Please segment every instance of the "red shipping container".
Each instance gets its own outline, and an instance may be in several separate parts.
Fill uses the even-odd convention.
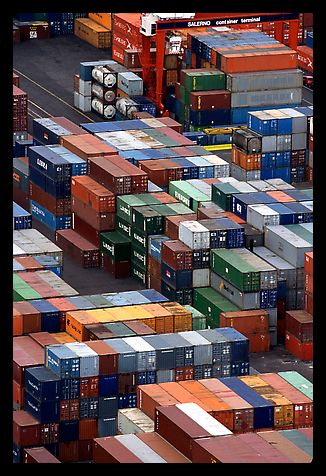
[[[270,336],[269,332],[267,332],[263,334],[256,334],[258,333],[250,334],[245,335],[248,337],[249,341],[249,353],[269,352],[270,348]]]
[[[313,49],[305,45],[304,46],[300,46],[297,48],[298,58],[298,67],[302,68],[308,72],[313,73]]]
[[[13,442],[18,446],[34,446],[40,445],[40,422],[27,412],[23,410],[18,410],[13,412]]]
[[[124,322],[125,325],[139,336],[143,336],[156,334],[156,331],[154,330],[146,324],[137,320],[133,321],[128,321]]]
[[[131,271],[131,262],[129,261],[116,261],[112,258],[102,253],[102,267],[111,274],[117,279],[121,279],[125,278],[130,277]]]
[[[88,176],[76,176],[71,179],[71,195],[77,198],[84,203],[91,206],[91,207],[98,212],[105,213],[115,212],[116,208],[115,195],[110,191],[94,180]]]
[[[136,433],[136,436],[141,440],[148,446],[157,453],[168,463],[190,463],[190,460],[187,459],[172,446],[155,432],[148,432],[143,433]]]
[[[304,268],[304,272],[309,274],[312,275],[313,275],[313,252],[307,252],[305,253]]]
[[[25,448],[24,451],[23,459],[23,463],[61,463],[53,454],[44,447],[38,447],[34,448]]]
[[[231,92],[224,90],[211,90],[209,91],[190,92],[190,109],[194,111],[217,109],[231,109]]]
[[[175,371],[175,380],[176,382],[181,381],[193,380],[194,378],[194,368],[192,367],[184,367],[180,368],[176,368]]]
[[[53,336],[53,334],[46,332],[38,332],[36,333],[30,333],[29,336],[33,339],[40,345],[44,348],[48,345],[56,344],[58,343],[56,339]]]
[[[163,406],[174,405],[180,402],[176,399],[159,385],[155,384],[147,384],[145,385],[138,385],[136,390],[137,394],[137,407],[139,408],[148,416],[153,420],[155,420],[155,411],[157,407],[163,405]]]
[[[220,315],[220,327],[232,327],[245,335],[254,333],[261,334],[268,333],[269,319],[269,313],[265,310],[246,310],[242,311],[222,312]]]
[[[121,394],[136,393],[136,373],[125,373],[123,374],[119,374],[118,383],[118,393]]]
[[[66,253],[74,259],[80,263],[83,268],[98,268],[100,265],[100,253],[98,248],[97,248],[91,243],[82,237],[77,233],[74,230],[69,229],[57,231],[55,236],[55,240],[58,246]]]
[[[23,317],[21,313],[14,309],[13,310],[13,336],[21,336],[23,333]]]
[[[304,301],[305,305],[304,307],[307,312],[312,315],[313,315],[313,295],[308,295],[310,294],[305,293],[304,297]]]
[[[132,187],[132,177],[130,173],[118,166],[102,157],[98,157],[92,159],[89,163],[89,175],[111,191],[116,195],[121,194],[129,194],[133,192]],[[147,183],[145,187],[140,187],[139,193],[147,191]]]
[[[142,37],[140,32],[141,20],[141,13],[119,13],[114,15],[113,22],[113,31],[123,33],[127,37],[133,40],[137,45],[137,47],[140,47],[142,43],[141,39]]]
[[[96,230],[99,231],[111,231],[115,229],[115,212],[108,213],[98,212],[91,207],[92,206],[87,205],[72,195],[72,211],[80,217],[84,221]]]
[[[60,403],[60,421],[78,420],[79,418],[79,401],[78,399],[75,399],[71,400],[61,400]]]
[[[73,135],[65,136],[61,136],[60,144],[83,159],[87,161],[91,157],[102,157],[110,155],[116,155],[116,149],[110,146],[95,136],[84,131],[83,130],[84,134],[78,133]]]
[[[98,397],[99,393],[99,377],[82,377],[84,378],[80,378],[80,398],[93,397]]]
[[[111,162],[112,164],[117,165],[123,170],[130,173],[131,177],[132,189],[132,193],[136,193],[147,192],[148,188],[148,179],[147,174],[142,171],[137,167],[132,164],[126,160],[117,155],[115,156],[110,156],[106,157],[107,161]]]
[[[27,93],[22,90],[13,84],[13,132],[20,131],[27,131],[27,122],[28,100]]]
[[[51,213],[57,216],[66,215],[71,214],[71,198],[61,199],[62,198],[57,199],[50,194],[49,194],[32,182],[30,180],[29,187],[30,199],[34,200],[49,211]]]
[[[78,462],[79,455],[78,446],[78,441],[70,441],[68,442],[59,442],[59,458],[62,463],[77,462]]]
[[[118,365],[118,353],[114,350],[108,345],[102,341],[86,341],[85,344],[87,345],[99,355],[99,375],[112,375],[117,373]]]
[[[162,243],[161,259],[172,268],[175,270],[192,270],[193,253],[191,249],[179,240],[170,240]]]
[[[13,406],[15,410],[18,410],[23,409],[24,403],[24,387],[18,383],[14,380],[13,381]]]
[[[147,266],[148,273],[149,273],[158,278],[159,277],[161,276],[161,266],[160,262],[156,261],[151,255],[148,255],[148,268]]]
[[[277,336],[279,341],[283,342],[285,338],[286,326],[286,319],[284,318],[277,320]]]
[[[78,443],[78,461],[83,461],[92,462],[93,456],[93,439],[90,439],[86,440],[79,440]]]
[[[92,440],[92,439],[97,437],[98,435],[98,428],[97,419],[83,419],[79,421],[79,440]]]
[[[164,223],[164,234],[166,234],[172,240],[178,240],[179,236],[179,226],[180,222],[184,221],[193,220],[197,220],[197,216],[195,212],[192,214],[183,215],[177,216],[169,216],[165,218]]]
[[[154,275],[148,274],[147,279],[147,287],[155,290],[159,292],[161,292],[161,279],[156,277],[158,276],[156,275]]]
[[[311,295],[313,295],[313,276],[309,274],[305,273],[305,292]]]
[[[74,213],[73,213],[72,217],[73,221],[73,227],[74,231],[94,245],[96,248],[100,248],[100,235],[101,231],[97,230],[83,220],[78,214]]]
[[[112,60],[113,60],[123,65],[124,63],[124,50],[116,45],[117,44],[112,44]]]
[[[29,336],[19,336],[13,338],[13,378],[19,385],[23,385],[24,381],[24,372],[25,368],[35,366],[44,366],[44,349],[38,344]]]
[[[313,316],[305,311],[303,310],[296,310],[292,311],[286,311],[286,331],[294,336],[301,342],[309,342],[313,340]]]
[[[103,438],[97,438],[93,440],[93,463],[142,463],[144,462],[134,455],[134,453],[129,450],[116,439],[113,437],[105,437]]]
[[[292,334],[286,330],[285,339],[285,349],[293,355],[303,361],[313,361],[313,341],[302,342],[298,339]]]
[[[138,42],[132,39],[126,35],[117,30],[116,30],[112,32],[112,44],[113,44],[124,50],[137,50],[140,46]],[[136,67],[141,67],[139,66],[133,66]]]

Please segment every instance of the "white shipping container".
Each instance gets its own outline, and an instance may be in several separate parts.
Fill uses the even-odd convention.
[[[99,375],[99,355],[92,349],[85,344],[81,342],[75,342],[71,343],[64,344],[80,358],[80,377],[90,377]]]
[[[81,79],[79,81],[79,93],[84,96],[91,96],[92,81],[85,81]]]
[[[263,231],[267,225],[280,225],[280,214],[273,210],[266,205],[256,205],[248,205],[247,210],[247,223],[260,230]]]
[[[179,239],[188,246],[192,249],[209,249],[210,245],[210,233],[208,229],[196,221],[185,221],[180,223],[179,228]]]
[[[233,177],[223,177],[219,178],[219,180],[221,183],[230,183],[235,184],[233,183],[238,183],[239,181]]]
[[[262,139],[262,153],[264,153],[273,152],[277,150],[277,145],[276,147],[277,141],[277,137],[276,135],[273,135],[269,136],[263,136]]]
[[[254,188],[247,183],[246,182],[238,181],[237,183],[233,183],[232,181],[232,186],[239,191],[237,192],[239,193],[245,193],[256,192],[255,188]]]
[[[156,352],[154,348],[149,343],[145,341],[142,337],[135,336],[133,337],[129,337],[123,338],[123,342],[124,341],[134,349],[137,353],[137,368],[138,372],[145,371],[149,371],[156,370]]]
[[[304,266],[304,255],[306,252],[313,251],[313,245],[309,243],[282,225],[276,226],[267,226],[265,232],[265,246],[280,256],[294,266],[300,268]]]
[[[265,181],[269,184],[273,186],[279,191],[292,189],[296,188],[283,180],[284,179],[279,178],[275,178],[273,179],[266,179]]]
[[[80,94],[78,92],[74,91],[74,106],[79,109],[80,100],[79,98]]]
[[[129,435],[118,435],[113,437],[118,441],[130,451],[144,463],[166,463],[166,461],[135,435],[131,434]]]
[[[211,164],[214,165],[214,178],[227,177],[229,177],[230,173],[230,166],[228,162],[220,157],[212,154],[212,155],[201,156],[205,159]]]
[[[209,268],[204,268],[206,269],[197,269],[193,270],[192,275],[192,286],[193,288],[204,287],[209,287],[210,285],[210,272]]]
[[[307,131],[307,117],[302,113],[292,108],[282,108],[282,112],[283,112],[289,116],[292,117],[292,133],[306,133]]]
[[[310,120],[310,124],[309,129],[310,134],[313,135],[313,115]]]
[[[79,96],[79,109],[84,112],[91,112],[92,109],[92,105],[91,96],[83,96],[81,93]]]
[[[257,190],[263,192],[271,191],[275,191],[276,189],[274,186],[268,183],[264,180],[251,180],[247,182],[249,184]]]
[[[143,411],[138,408],[126,408],[124,409],[118,410],[118,429],[121,434],[134,434],[144,432],[154,432],[154,421],[149,418]]]
[[[231,435],[233,433],[217,420],[195,403],[180,403],[175,406],[200,426],[213,436]]]

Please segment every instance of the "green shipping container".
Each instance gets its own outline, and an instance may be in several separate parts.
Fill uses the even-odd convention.
[[[117,261],[126,261],[130,260],[131,252],[131,239],[126,237],[124,234],[116,231],[112,232],[106,232],[100,233],[100,251]]]
[[[147,273],[141,268],[137,265],[133,263],[132,262],[131,271],[131,277],[132,277],[142,285],[145,287],[146,287],[147,281]]]
[[[143,206],[141,207],[137,207],[133,209],[132,214],[132,226],[143,232],[147,234],[158,234],[163,233],[163,216],[151,206]]]
[[[144,271],[146,272],[147,270],[147,253],[146,251],[142,251],[137,247],[133,246],[131,250],[131,262],[136,265]]]
[[[216,328],[220,327],[220,313],[223,312],[239,311],[240,309],[219,293],[209,286],[205,288],[195,288],[193,295],[193,307],[194,307],[201,312],[206,315],[207,319],[207,326],[212,328]]]
[[[210,201],[210,198],[187,181],[170,181],[169,184],[169,194],[176,198],[181,202],[191,209],[188,213],[192,213],[192,211],[196,211],[199,206],[201,202],[205,202]]]
[[[117,215],[116,216],[116,231],[117,231],[123,234],[125,237],[130,238],[131,238],[131,226],[128,222]]]
[[[104,308],[108,307],[108,301],[101,295],[88,295],[83,297],[85,297],[85,298],[93,304],[94,304],[95,308]]]
[[[313,400],[313,383],[308,380],[296,371],[284,371],[282,372],[278,372],[278,376],[279,375],[285,380],[302,393],[312,400]]]
[[[280,434],[296,445],[296,446],[300,448],[306,453],[311,456],[313,456],[313,441],[307,438],[306,435],[295,429],[290,429],[288,430],[279,430]]]
[[[230,211],[231,211],[231,200],[232,194],[240,193],[239,192],[239,191],[229,183],[218,183],[212,185],[212,201],[219,206],[223,208],[223,210]]]
[[[146,129],[146,134],[148,135],[154,139],[162,143],[166,147],[174,147],[179,145],[179,143],[165,135],[160,132],[159,129],[152,129],[148,128],[150,129]]]
[[[241,291],[246,292],[256,292],[260,290],[260,274],[257,270],[238,255],[231,250],[227,249],[215,249],[211,251],[211,269],[216,273],[232,284]]]
[[[217,90],[221,90],[225,89],[226,80],[226,76],[222,71],[210,69],[206,71],[199,71],[185,70],[184,81],[184,86],[186,91],[202,91]]]
[[[156,204],[162,203],[149,193],[142,193],[144,194],[130,195],[125,195],[117,196],[117,215],[124,219],[126,221],[131,224],[132,209],[135,207]]]
[[[195,308],[189,305],[184,305],[185,309],[186,309],[192,313],[192,330],[202,330],[207,328],[207,320],[206,316]]]
[[[313,233],[308,230],[301,225],[300,224],[296,224],[294,225],[285,225],[285,228],[294,233],[301,238],[311,244],[313,244]]]
[[[147,252],[148,246],[148,237],[151,236],[141,231],[134,227],[132,227],[131,232],[131,238],[132,248],[135,247],[139,249],[139,250],[143,252]],[[160,233],[156,233],[153,235],[158,234],[162,234]]]

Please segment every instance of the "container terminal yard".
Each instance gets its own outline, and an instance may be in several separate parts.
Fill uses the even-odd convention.
[[[13,463],[310,463],[313,459],[313,17],[311,13],[186,13],[182,14],[100,13],[15,13],[13,23]]]

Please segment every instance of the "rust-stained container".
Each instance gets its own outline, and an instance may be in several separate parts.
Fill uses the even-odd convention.
[[[95,210],[98,212],[105,213],[115,212],[116,206],[115,199],[115,195],[110,191],[94,180],[88,176],[76,176],[71,179],[71,195],[77,198],[84,203],[91,206]]]
[[[25,448],[24,451],[23,459],[23,463],[61,463],[61,461],[55,457],[52,453],[44,447],[37,447],[33,448]]]
[[[111,44],[111,31],[108,29],[89,18],[74,18],[74,34],[79,38],[89,43],[97,48],[105,49],[110,48]]]
[[[92,324],[88,325],[85,325],[84,330],[85,334],[85,339],[88,341],[94,341],[113,338],[119,337],[119,336],[115,334],[106,327],[105,325],[101,324]]]
[[[84,203],[76,197],[72,196],[72,211],[97,231],[111,231],[115,229],[115,216],[116,216],[114,212],[98,212],[91,207],[91,206]]]
[[[136,393],[136,373],[121,373],[119,374],[118,383],[118,393],[121,394]]]
[[[79,418],[79,400],[77,399],[73,399],[71,400],[61,400],[60,403],[59,407],[60,421],[78,420]]]
[[[132,193],[136,193],[147,192],[148,188],[148,178],[146,173],[142,171],[137,167],[126,160],[117,155],[113,156],[106,156],[107,161],[111,162],[112,164],[117,165],[123,170],[129,173],[131,177],[131,183]]]
[[[304,272],[310,275],[313,275],[313,252],[307,252],[306,254],[305,252],[304,268]]]
[[[59,458],[62,463],[77,462],[78,462],[79,453],[78,448],[78,441],[70,441],[68,442],[59,442]]]
[[[147,173],[148,179],[154,183],[159,186],[168,186],[169,182],[175,180],[182,180],[183,174],[183,168],[178,165],[170,159],[158,159],[154,160],[139,161],[138,165],[140,169]],[[163,132],[162,129],[170,129],[168,128],[162,127],[159,132]]]
[[[27,131],[27,115],[28,101],[28,97],[26,92],[17,87],[13,83],[13,110],[12,108],[13,116],[13,132],[23,131]]]
[[[307,341],[303,342],[295,337],[294,335],[287,331],[286,330],[285,337],[285,349],[293,355],[303,361],[313,361],[313,341]]]
[[[243,151],[233,145],[232,150],[232,162],[238,165],[244,169],[248,171],[251,170],[260,170],[261,168],[261,164],[262,154],[247,154]]]
[[[99,377],[82,377],[84,378],[80,378],[80,398],[94,397],[98,397],[99,395]]]
[[[83,268],[98,268],[100,265],[100,250],[91,243],[85,239],[73,230],[69,229],[65,230],[60,230],[56,232],[55,240],[58,246],[73,259],[79,262]]]
[[[148,256],[148,273],[150,273],[152,275],[157,277],[157,279],[160,279],[161,273],[161,263],[155,260],[153,256],[149,255]]]
[[[300,448],[283,436],[282,436],[280,432],[272,430],[273,431],[267,431],[257,432],[257,434],[268,442],[274,447],[295,463],[309,463],[312,461],[312,457],[306,453]]]
[[[79,134],[66,136],[61,136],[61,144],[69,150],[77,155],[83,159],[87,161],[91,157],[101,157],[111,155],[116,155],[116,149],[110,146],[104,142],[93,135],[88,133]]]
[[[29,183],[29,192],[30,198],[38,203],[42,206],[46,208],[49,212],[57,216],[63,215],[67,215],[71,213],[71,198],[55,198],[52,194],[47,193],[31,181]]]
[[[142,433],[137,433],[136,436],[160,456],[168,463],[192,463],[189,459],[184,456],[175,448],[164,439],[156,432],[144,432]]]
[[[263,373],[258,376],[263,380],[291,402],[292,402],[294,410],[293,414],[294,428],[298,428],[305,427],[309,428],[313,426],[313,401],[299,391],[276,373]]]
[[[191,249],[179,240],[170,240],[162,243],[162,251],[161,256],[163,261],[171,267],[176,270],[192,270],[193,253]]]
[[[215,218],[223,218],[226,216],[224,211],[221,211],[213,207],[199,207],[197,210],[197,220]]]
[[[45,346],[53,344],[57,344],[59,342],[54,338],[53,334],[46,332],[39,332],[35,333],[30,333],[29,336],[33,339],[40,345],[44,348],[45,348]]]
[[[240,440],[234,435],[229,435],[227,436],[222,436],[193,439],[192,444],[192,455],[191,459],[193,463],[266,463],[269,461],[257,450],[255,450]]]
[[[93,439],[93,463],[143,463],[143,461],[141,460],[114,437],[105,437],[101,438],[97,438]]]
[[[13,380],[13,407],[15,410],[19,410],[23,408],[24,402],[24,387],[16,382],[17,381]]]
[[[194,111],[206,110],[225,109],[231,109],[231,95],[230,91],[224,90],[211,90],[209,91],[196,91],[190,92],[190,109]]]
[[[188,381],[180,382],[180,385],[192,394],[203,403],[208,407],[205,410],[230,430],[233,431],[234,425],[234,416],[233,409],[226,403],[222,400],[213,392],[199,382],[194,380],[195,381]]]
[[[155,411],[158,406],[174,405],[180,402],[166,391],[159,385],[155,384],[148,384],[146,385],[138,385],[136,389],[137,395],[137,407],[141,409],[144,413],[152,419],[155,420]]]
[[[87,341],[84,343],[93,350],[99,355],[99,375],[109,375],[116,374],[118,370],[118,353],[103,341]]]
[[[92,439],[97,437],[98,435],[98,426],[97,419],[83,419],[79,421],[79,440],[92,440]]]
[[[131,269],[131,262],[129,261],[116,261],[112,258],[103,254],[102,253],[101,262],[101,267],[107,271],[111,274],[117,279],[121,279],[125,278],[130,277]]]
[[[27,334],[35,332],[41,332],[41,313],[36,309],[29,303],[25,301],[20,302],[14,302],[13,307],[15,319],[20,315],[22,316],[22,334]]]
[[[162,304],[156,303],[152,304],[144,304],[142,307],[147,311],[152,314],[155,321],[154,328],[156,333],[160,334],[163,333],[174,333],[174,316],[169,309],[165,308]],[[152,322],[148,319],[142,321],[152,327]]]
[[[54,334],[54,338],[56,339],[57,343],[62,344],[74,342],[76,342],[76,339],[75,339],[66,332],[65,331],[63,332],[59,332]]]
[[[204,379],[198,381],[207,388],[215,394],[232,408],[234,413],[234,427],[233,429],[234,433],[244,433],[249,431],[253,431],[253,427],[254,411],[253,407],[247,402],[230,389],[223,383],[217,379]]]
[[[165,218],[164,223],[164,234],[168,236],[172,240],[178,240],[179,236],[179,226],[180,222],[184,221],[193,220],[197,220],[197,216],[195,212],[194,214],[181,215],[175,216],[169,216]]]
[[[274,405],[274,425],[275,429],[289,429],[293,428],[294,417],[293,414],[293,403],[259,377],[259,375],[248,375],[250,376],[239,377],[239,379],[255,391],[266,400]]]
[[[177,332],[190,331],[192,330],[192,313],[186,309],[180,304],[176,302],[165,302],[160,305],[170,312],[173,316],[173,332]]]
[[[27,412],[23,410],[17,410],[13,412],[13,442],[18,446],[36,446],[40,445],[40,422]]]
[[[285,317],[286,319],[286,331],[290,333],[295,337],[301,342],[308,342],[313,340],[313,315],[310,314],[303,310],[295,310],[293,311],[286,311]]]
[[[220,316],[220,327],[233,327],[237,330],[242,333],[263,333],[268,332],[269,319],[269,315],[267,311],[262,309],[260,310],[246,310],[242,311],[222,312]]]
[[[79,440],[78,443],[78,461],[91,462],[93,458],[93,439],[89,439],[87,440]]]
[[[252,433],[248,433],[237,435],[237,439],[248,445],[256,451],[257,451],[270,463],[291,463],[292,461],[271,445],[265,440],[255,433],[253,431]]]
[[[154,330],[144,322],[140,322],[137,320],[134,321],[127,321],[126,320],[125,325],[139,336],[143,336],[156,334],[156,331]],[[173,326],[173,321],[172,324]]]
[[[32,338],[28,336],[19,336],[13,338],[13,378],[19,385],[23,385],[24,381],[24,370],[29,367],[36,366],[44,366],[44,349],[36,342]]]
[[[129,69],[132,68],[140,68],[141,66],[140,55],[139,57],[140,50],[136,48],[132,49],[133,48],[128,49],[130,48],[124,50],[123,64]]]
[[[90,315],[87,311],[71,311],[66,313],[66,331],[76,339],[77,341],[82,342],[86,340],[87,335],[85,329],[85,325],[90,324],[96,324],[99,322],[95,318]]]

